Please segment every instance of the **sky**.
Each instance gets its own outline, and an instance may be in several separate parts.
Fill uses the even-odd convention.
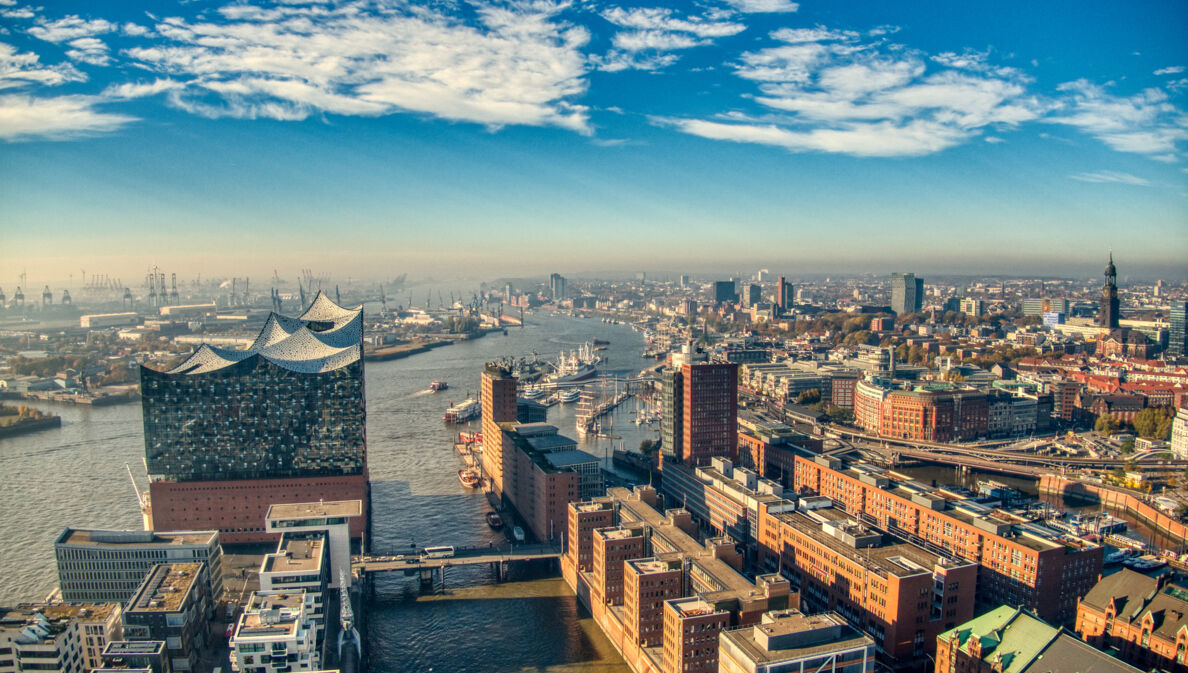
[[[295,275],[301,267],[340,276],[580,274],[601,271],[688,272],[769,268],[775,273],[885,272],[1098,275],[1111,249],[1123,276],[1188,278],[1188,2],[892,2],[885,0],[712,0],[673,3],[531,0],[520,2],[324,0],[73,3],[0,0],[0,290],[26,272],[28,286],[84,271],[132,280],[154,265],[184,275]]]

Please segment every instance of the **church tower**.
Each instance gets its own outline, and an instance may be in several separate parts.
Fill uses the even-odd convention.
[[[1100,326],[1112,330],[1119,328],[1119,301],[1117,293],[1116,276],[1116,270],[1112,258],[1112,250],[1104,273],[1105,279],[1099,314]]]

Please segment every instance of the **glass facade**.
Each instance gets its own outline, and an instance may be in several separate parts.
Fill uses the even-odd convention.
[[[366,465],[364,384],[362,358],[326,372],[305,373],[282,367],[256,354],[229,366],[199,374],[167,373],[144,368],[140,371],[147,470],[150,475],[177,481],[205,481],[362,474]]]

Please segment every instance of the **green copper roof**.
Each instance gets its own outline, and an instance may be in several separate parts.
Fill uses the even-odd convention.
[[[1019,673],[1027,668],[1058,634],[1059,630],[1017,608],[1003,606],[941,634],[938,638],[951,642],[955,638],[960,651],[967,651],[970,638],[978,638],[981,646],[982,660],[990,664],[1000,660],[1003,673]]]

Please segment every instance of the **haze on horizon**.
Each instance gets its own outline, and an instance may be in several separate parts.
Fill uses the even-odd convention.
[[[1187,4],[985,3],[949,7],[779,0],[707,0],[703,3],[501,1],[397,6],[353,0],[240,3],[204,0],[145,11],[133,4],[0,2],[0,286],[68,284],[86,269],[137,285],[151,266],[186,277],[294,278],[302,267],[341,278],[541,276],[554,271],[573,276],[753,273],[759,267],[790,274],[889,273],[1097,277],[1111,248],[1123,278],[1185,280],[1188,275],[1188,116]]]

